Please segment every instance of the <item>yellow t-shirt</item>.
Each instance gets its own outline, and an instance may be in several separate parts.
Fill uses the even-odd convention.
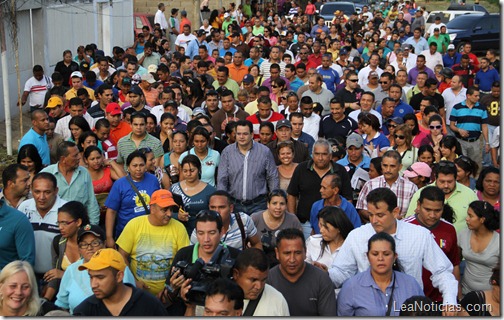
[[[137,280],[141,280],[149,287],[148,291],[155,295],[162,291],[164,287],[165,281],[169,274],[172,261],[178,250],[189,245],[189,238],[186,230],[182,223],[172,218],[167,226],[153,226],[148,220],[148,215],[143,215],[133,219],[128,222],[116,243],[121,248],[130,254],[130,269]]]

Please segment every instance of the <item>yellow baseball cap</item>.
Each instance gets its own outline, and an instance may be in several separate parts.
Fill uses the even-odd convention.
[[[62,102],[61,98],[54,96],[56,97],[51,97],[48,101],[46,108],[54,108],[58,106],[63,106],[63,102]]]
[[[104,248],[106,249],[101,249],[96,252],[87,263],[85,263],[77,268],[81,271],[86,270],[86,269],[95,271],[100,270],[111,267],[119,271],[124,271],[126,267],[126,264],[122,255],[117,251],[113,249],[109,248]]]

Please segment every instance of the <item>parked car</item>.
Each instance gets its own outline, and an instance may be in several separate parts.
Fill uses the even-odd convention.
[[[362,10],[362,7],[367,6],[368,6],[369,10],[372,11],[374,7],[375,3],[375,1],[373,0],[352,0],[351,3],[352,1],[355,5],[356,11],[359,15]],[[336,0],[336,2],[341,2],[340,0]]]
[[[350,2],[327,2],[322,5],[320,10],[320,14],[319,15],[323,17],[325,20],[325,24],[329,27],[331,24],[334,17],[334,12],[338,11],[343,11],[345,15],[349,16],[353,13],[356,12],[356,7],[354,3]]]
[[[435,22],[435,18],[439,17],[441,18],[441,22],[446,25],[448,22],[459,16],[469,14],[479,14],[483,16],[484,12],[477,11],[461,10],[444,10],[442,11],[434,11],[430,12],[426,21],[425,28],[426,31],[429,30],[430,25],[434,23]]]
[[[499,50],[500,44],[500,29],[501,27],[500,14],[468,14],[466,15],[460,16],[448,22],[447,27],[451,42],[455,45],[456,49],[460,51],[463,44],[467,42],[471,42],[473,51],[485,51],[491,48]]]
[[[154,24],[154,15],[145,13],[134,13],[134,28],[135,36],[142,32],[142,28],[145,26],[148,26],[152,32]]]

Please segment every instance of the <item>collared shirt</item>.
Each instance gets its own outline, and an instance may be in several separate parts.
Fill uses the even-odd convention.
[[[413,296],[423,296],[424,294],[421,288],[415,279],[409,275],[398,271],[393,271],[393,279],[386,288],[384,293],[374,280],[371,274],[371,268],[358,274],[348,280],[343,286],[338,297],[338,316],[379,316],[384,317],[389,307],[388,304],[391,298],[392,302],[390,316],[399,316],[400,308],[407,299]]]
[[[409,44],[413,46],[414,50],[414,52],[418,54],[423,51],[426,50],[428,50],[429,46],[428,42],[424,37],[420,37],[417,41],[413,36],[405,40],[404,44]]]
[[[158,9],[158,10],[155,15],[154,24],[159,23],[162,30],[167,30],[168,28],[168,23],[165,16],[163,11]]]
[[[428,77],[429,78],[436,79],[435,75],[432,69],[431,69],[426,66],[425,65],[424,70],[418,70],[418,69],[415,65],[415,67],[411,69],[408,73],[408,78],[407,82],[411,84],[412,85],[416,85],[416,79],[419,73],[419,72],[424,71],[427,73]]]
[[[80,166],[73,171],[70,183],[68,183],[64,175],[59,171],[58,162],[45,168],[40,172],[45,172],[52,173],[55,177],[57,181],[58,190],[58,195],[66,201],[79,201],[87,208],[90,221],[91,224],[98,224],[100,216],[100,209],[94,193],[94,189],[91,178],[88,172],[84,167]]]
[[[135,143],[131,138],[133,133],[132,132],[120,139],[117,145],[118,152],[117,163],[125,163],[128,156],[134,151],[139,149],[148,147],[153,150],[154,156],[156,158],[161,157],[164,153],[160,140],[147,133],[146,134],[137,147]]]
[[[338,195],[340,199],[341,203],[338,207],[343,210],[352,224],[354,228],[358,228],[362,225],[360,217],[355,209],[355,207],[351,204],[342,196]],[[310,214],[310,223],[312,228],[316,234],[320,234],[320,229],[318,223],[319,219],[318,218],[318,214],[324,207],[324,198],[313,203]]]
[[[68,90],[65,94],[65,97],[68,102],[71,98],[77,97],[77,91],[76,89],[72,87],[72,88]],[[94,95],[94,90],[91,89],[85,86],[82,86],[82,88],[86,89],[89,95],[89,99],[94,101],[96,99]]]
[[[19,144],[18,152],[21,148],[21,147],[27,144],[33,144],[36,148],[42,160],[42,164],[46,165],[50,165],[50,153],[49,146],[47,142],[47,137],[45,133],[42,135],[38,134],[32,127],[22,138]]]
[[[391,235],[394,239],[396,244],[396,250],[401,265],[405,274],[413,276],[423,289],[422,280],[422,267],[424,267],[432,273],[432,282],[434,287],[438,288],[443,295],[445,304],[457,305],[458,283],[453,274],[453,266],[449,260],[434,240],[430,232],[425,228],[411,224],[396,219],[397,226],[395,234]],[[341,248],[337,259],[334,260],[329,272],[331,278],[336,287],[340,287],[346,280],[354,275],[358,272],[362,272],[368,269],[370,264],[367,255],[368,248],[367,244],[370,237],[377,233],[372,225],[369,223],[350,232]]]
[[[121,121],[117,127],[113,128],[111,127],[109,138],[114,145],[117,145],[119,140],[125,136],[132,132],[131,126],[126,122],[125,121]]]
[[[248,74],[248,67],[247,67],[243,64],[239,66],[237,66],[233,63],[226,65],[229,71],[229,77],[233,80],[241,84],[242,81],[245,75]]]
[[[488,116],[486,107],[481,106],[478,101],[472,108],[467,107],[466,100],[460,103],[455,105],[452,110],[450,116],[450,121],[456,122],[456,127],[460,129],[467,130],[469,134],[468,138],[476,138],[480,136],[482,132],[482,125],[487,124],[487,120]],[[457,137],[461,137],[458,134]]]
[[[468,208],[470,203],[478,199],[474,191],[467,187],[457,182],[455,189],[448,199],[445,199],[445,203],[450,205],[455,212],[455,220],[453,223],[453,225],[458,232],[463,229],[467,227],[465,220],[467,213]],[[421,188],[412,196],[407,212],[406,217],[414,215],[417,204],[422,188]],[[436,182],[432,182],[429,186],[436,186]]]
[[[217,186],[218,190],[227,190],[233,198],[240,200],[251,200],[261,195],[267,194],[269,190],[279,189],[279,181],[278,172],[274,158],[269,148],[257,142],[253,141],[252,146],[245,155],[239,150],[237,143],[233,143],[225,148],[222,153],[218,173]]]
[[[400,176],[397,179],[390,187],[385,179],[383,175],[379,176],[379,177],[372,179],[365,183],[359,195],[359,198],[356,205],[356,209],[361,209],[368,210],[367,204],[366,197],[370,191],[379,188],[389,188],[396,194],[401,215],[403,215],[407,212],[410,201],[415,193],[419,189],[416,185],[408,180]]]
[[[215,188],[215,174],[219,165],[220,161],[220,154],[216,151],[209,147],[208,148],[207,154],[204,159],[200,158],[201,166],[201,181],[209,184]],[[197,156],[194,147],[188,151],[186,151],[180,155],[179,160],[179,164],[181,164],[183,159],[190,154]]]
[[[35,237],[35,245],[36,253],[34,269],[35,273],[45,273],[53,268],[51,259],[48,259],[51,255],[53,237],[61,233],[57,224],[58,216],[58,209],[68,201],[62,199],[58,196],[57,196],[53,205],[46,214],[42,217],[38,211],[34,199],[29,199],[25,201],[19,206],[18,210],[25,214],[32,226]]]

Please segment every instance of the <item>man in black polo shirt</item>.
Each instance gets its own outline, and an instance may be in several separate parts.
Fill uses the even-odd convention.
[[[94,295],[87,298],[79,305],[74,310],[74,316],[168,316],[168,313],[159,300],[146,291],[133,287],[129,284],[123,284],[124,270],[127,267],[122,255],[114,249],[106,248],[96,252],[87,263],[82,264],[78,269],[83,272],[88,272],[91,280],[91,285]]]
[[[345,114],[345,109],[343,100],[338,100],[338,98],[333,98],[330,102],[330,110],[331,114],[325,116],[321,119],[320,124],[319,133],[319,137],[323,137],[327,139],[332,138],[339,136],[345,139],[349,135],[355,130],[357,129],[358,125],[356,121]]]
[[[303,143],[292,138],[292,126],[290,121],[286,119],[282,119],[277,122],[276,127],[276,133],[277,139],[270,142],[267,145],[272,152],[275,160],[276,165],[280,165],[281,163],[278,152],[278,144],[289,141],[293,144],[294,152],[294,157],[293,162],[298,163],[309,160],[310,158],[309,153],[307,148]]]
[[[354,71],[349,71],[346,76],[346,86],[340,89],[336,92],[335,97],[340,101],[344,101],[345,116],[346,115],[353,111],[360,109],[359,103],[361,95],[364,91],[358,85],[358,74]]]
[[[291,181],[287,190],[288,196],[288,211],[296,214],[302,225],[305,238],[308,238],[311,232],[311,226],[309,220],[311,207],[314,202],[321,199],[320,191],[320,185],[323,177],[330,173],[338,174],[341,179],[342,185],[340,194],[351,202],[352,200],[352,190],[349,177],[344,167],[331,161],[330,143],[324,139],[319,139],[314,145],[312,154],[313,160],[306,161],[299,164],[294,171]],[[296,202],[299,198],[299,203]]]

